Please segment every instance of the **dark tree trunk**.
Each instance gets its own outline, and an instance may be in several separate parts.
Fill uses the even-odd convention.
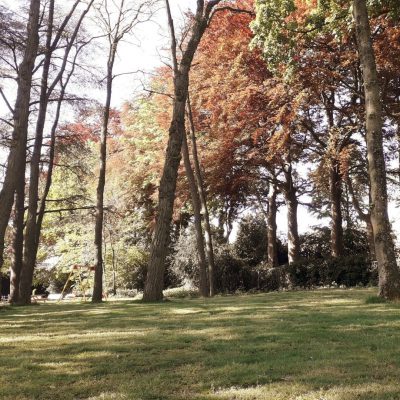
[[[202,226],[201,203],[193,171],[190,160],[188,144],[187,143],[186,135],[184,135],[182,147],[182,153],[185,167],[186,175],[188,182],[191,195],[193,211],[194,213],[194,221],[196,236],[196,242],[198,254],[199,266],[200,287],[199,287],[201,296],[205,297],[209,297],[209,288],[207,278],[207,263],[205,251],[205,246]]]
[[[373,229],[376,257],[378,263],[379,279],[379,295],[384,298],[391,299],[400,299],[400,271],[397,265],[394,244],[388,214],[387,204],[388,202],[387,195],[386,170],[383,147],[383,135],[382,131],[383,123],[381,98],[374,52],[372,42],[366,0],[353,0],[353,9],[359,56],[363,75],[366,113],[366,133],[369,174],[371,189],[371,221]]]
[[[159,190],[159,200],[157,220],[150,253],[150,257],[146,282],[143,297],[144,301],[157,301],[162,300],[163,296],[162,292],[164,283],[164,265],[168,250],[170,238],[170,227],[172,218],[178,169],[180,164],[182,143],[185,132],[185,109],[188,86],[188,75],[183,75],[179,74],[175,79],[175,95],[173,117],[169,132],[169,139],[163,173],[160,183]]]
[[[3,186],[0,192],[0,269],[3,264],[4,241],[5,233],[11,213],[17,183],[17,177],[20,176],[19,171],[25,170],[27,137],[29,113],[30,96],[34,63],[36,58],[39,40],[38,32],[39,26],[40,0],[31,0],[30,6],[29,19],[27,29],[27,41],[23,59],[19,67],[17,96],[14,111],[14,126],[12,138],[12,143],[7,163],[7,168]]]
[[[375,244],[374,237],[373,227],[371,222],[370,219],[366,221],[366,228],[368,241],[370,256],[371,260],[374,261],[376,260]]]
[[[354,208],[358,215],[359,219],[365,222],[369,248],[370,256],[371,260],[374,261],[376,260],[375,244],[374,240],[373,227],[371,221],[371,217],[370,213],[364,212],[354,190],[351,178],[349,176],[347,179],[347,185],[352,201]],[[370,195],[369,197],[369,202],[371,203]],[[368,208],[371,208],[370,204]]]
[[[169,137],[162,177],[160,183],[158,212],[153,240],[151,246],[147,277],[143,297],[143,301],[160,301],[163,297],[165,259],[167,255],[170,238],[170,233],[178,169],[180,164],[182,143],[185,132],[185,111],[188,94],[189,74],[194,55],[207,26],[212,8],[221,1],[215,0],[204,5],[204,1],[198,0],[196,14],[194,18],[189,40],[179,63],[177,56],[177,43],[168,0],[166,0],[168,19],[171,34],[172,44],[171,48],[174,67],[174,89],[173,114],[169,132]]]
[[[20,173],[22,176],[18,177],[18,182],[16,190],[14,212],[15,212],[14,221],[13,250],[13,257],[10,272],[10,304],[19,304],[20,295],[19,297],[20,289],[20,279],[23,262],[23,233],[24,229],[25,195],[25,170],[21,170]]]
[[[216,270],[214,252],[212,234],[208,209],[206,192],[204,186],[204,184],[198,152],[194,121],[189,96],[188,97],[188,114],[190,126],[190,133],[192,148],[193,163],[194,167],[194,172],[201,203],[201,209],[204,220],[204,234],[208,266],[209,285],[210,291],[210,296],[215,296],[215,282]]]
[[[298,231],[298,224],[297,215],[298,203],[296,189],[293,182],[292,170],[292,166],[289,162],[284,171],[285,178],[284,189],[285,198],[287,209],[288,233],[288,257],[289,263],[292,263],[298,261],[300,256],[300,241]]]
[[[104,195],[106,175],[107,143],[108,127],[110,115],[111,98],[112,94],[113,72],[113,67],[116,53],[117,43],[111,43],[107,72],[107,89],[106,100],[103,113],[102,127],[100,145],[100,157],[99,161],[100,165],[98,182],[96,194],[97,194],[95,222],[95,238],[94,242],[96,250],[94,284],[92,298],[92,302],[101,302],[103,295],[103,233],[104,211]]]
[[[342,182],[339,170],[339,166],[337,162],[333,160],[332,164],[333,164],[330,168],[330,192],[331,214],[331,253],[332,257],[339,257],[343,256],[344,251],[343,236],[343,221],[341,203],[342,205]]]
[[[34,265],[36,264],[36,260],[38,245],[37,240],[38,236],[36,231],[37,227],[36,223],[37,219],[37,207],[39,196],[39,181],[41,153],[43,141],[43,134],[46,117],[48,101],[48,79],[52,53],[51,45],[53,29],[54,5],[54,0],[50,0],[49,8],[45,56],[43,65],[39,103],[39,109],[36,127],[36,132],[34,145],[30,165],[30,174],[27,219],[26,223],[25,244],[23,259],[23,267],[21,272],[19,304],[30,304]]]
[[[277,226],[276,222],[277,210],[277,189],[276,185],[271,183],[270,185],[268,197],[268,213],[267,224],[268,246],[268,262],[271,267],[278,267],[277,237]]]

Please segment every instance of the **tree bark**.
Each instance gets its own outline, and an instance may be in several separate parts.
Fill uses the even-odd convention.
[[[289,264],[293,263],[298,261],[300,256],[300,241],[298,231],[298,224],[297,215],[298,203],[296,191],[296,187],[294,185],[292,171],[292,166],[289,160],[287,167],[286,165],[284,171],[285,179],[284,188],[285,198],[287,209],[288,235],[288,256]]]
[[[375,244],[374,237],[373,226],[370,219],[369,219],[367,220],[366,221],[366,228],[368,243],[371,261],[375,261],[376,259]]]
[[[15,213],[14,220],[14,231],[12,248],[13,246],[13,257],[10,270],[10,304],[18,304],[20,299],[19,292],[20,294],[20,279],[23,262],[23,241],[25,202],[25,170],[21,170],[19,174],[23,175],[18,177],[18,182],[16,190],[14,212]]]
[[[331,253],[332,257],[339,257],[343,256],[344,252],[343,235],[343,221],[341,203],[342,205],[342,188],[341,186],[342,182],[339,170],[338,161],[334,160],[330,168],[330,183],[329,181],[330,189],[331,217]]]
[[[99,165],[100,163],[99,175],[96,196],[95,233],[95,240],[94,240],[96,251],[94,279],[94,284],[92,298],[92,302],[101,302],[103,294],[103,233],[104,211],[104,195],[106,175],[107,149],[108,123],[109,125],[113,78],[113,69],[118,42],[113,41],[110,46],[110,50],[107,68],[107,85],[106,100],[103,113],[103,118],[100,145],[100,152]]]
[[[159,188],[159,199],[158,212],[153,239],[150,252],[150,256],[146,281],[143,297],[143,301],[160,301],[163,297],[165,259],[167,255],[170,238],[170,233],[178,169],[180,164],[182,143],[185,132],[185,111],[188,94],[189,74],[194,55],[207,26],[212,9],[221,1],[213,0],[204,5],[204,1],[198,0],[196,13],[188,42],[179,63],[177,56],[177,44],[173,21],[168,0],[166,1],[168,20],[171,36],[171,50],[174,68],[174,90],[173,113],[169,131],[169,138],[163,172]]]
[[[23,266],[21,272],[19,300],[19,304],[29,304],[31,297],[31,291],[34,267],[36,262],[38,243],[36,243],[37,236],[36,231],[37,205],[39,197],[39,182],[41,153],[43,141],[43,134],[46,117],[48,101],[48,81],[52,52],[51,45],[53,30],[54,6],[54,0],[50,0],[49,5],[48,21],[46,39],[46,44],[41,81],[41,87],[39,101],[39,108],[36,126],[35,140],[30,165],[29,195],[28,198],[28,208],[26,226],[25,245],[23,257]]]
[[[202,219],[200,199],[193,171],[190,160],[189,151],[186,135],[184,135],[182,147],[182,152],[185,168],[186,175],[188,182],[191,195],[193,211],[194,213],[194,221],[196,236],[196,242],[199,262],[200,292],[201,296],[205,297],[209,297],[209,288],[207,276],[207,263],[205,251],[205,246],[202,225]]]
[[[19,67],[17,95],[14,111],[14,127],[12,137],[12,143],[7,162],[7,168],[3,186],[0,192],[0,269],[3,264],[4,241],[5,233],[11,213],[16,187],[18,183],[16,177],[20,175],[19,171],[25,170],[27,137],[29,113],[29,106],[30,100],[33,70],[38,48],[39,40],[38,30],[39,26],[40,0],[31,0],[30,4],[29,19],[27,29],[27,40],[25,49],[23,59]]]
[[[277,210],[277,188],[275,184],[271,183],[270,185],[268,197],[268,213],[267,224],[268,246],[268,264],[272,267],[278,267],[277,237],[277,226],[276,222]]]
[[[352,200],[353,206],[357,213],[359,218],[366,224],[366,229],[368,241],[370,256],[371,260],[374,261],[376,260],[375,244],[374,239],[373,228],[371,220],[371,214],[363,211],[360,203],[354,190],[351,178],[347,176],[347,186]],[[370,195],[369,200],[371,204]],[[371,205],[368,206],[371,208]]]
[[[104,210],[104,195],[106,172],[107,139],[110,110],[112,87],[112,78],[109,74],[107,78],[107,96],[103,114],[103,124],[101,133],[100,150],[100,157],[99,161],[100,165],[98,183],[96,193],[95,233],[95,237],[94,242],[96,250],[94,280],[94,284],[92,298],[92,302],[101,302],[103,294],[103,243],[103,232]]]
[[[189,95],[188,96],[188,114],[190,129],[191,144],[195,178],[201,203],[201,211],[203,215],[204,227],[204,234],[208,266],[208,271],[210,292],[210,296],[215,296],[215,282],[216,270],[214,252],[212,235],[206,193],[205,191],[203,177],[201,171],[200,161],[198,155],[198,150],[196,137],[196,133]]]
[[[379,296],[391,300],[400,298],[400,272],[396,262],[395,249],[388,215],[386,170],[383,147],[383,135],[382,130],[383,124],[382,107],[376,63],[372,41],[366,0],[353,0],[353,11],[359,56],[363,75],[366,115],[366,134],[368,163],[371,188],[371,221],[373,229],[376,257],[378,263],[379,279]]]

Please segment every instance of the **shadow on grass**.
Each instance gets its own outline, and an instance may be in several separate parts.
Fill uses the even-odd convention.
[[[367,399],[400,399],[400,388],[396,387],[400,369],[400,354],[398,347],[400,336],[399,305],[385,304],[365,304],[365,298],[372,294],[371,290],[331,291],[278,293],[235,297],[218,297],[214,299],[178,300],[156,304],[124,302],[95,305],[87,304],[46,304],[33,308],[9,308],[0,315],[0,362],[7,367],[7,374],[0,374],[0,398],[5,400],[28,399],[146,399],[256,399],[336,399],[340,400]]]

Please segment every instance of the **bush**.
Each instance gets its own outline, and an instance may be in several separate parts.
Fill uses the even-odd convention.
[[[116,266],[115,276],[116,282],[116,286],[118,289],[131,290],[143,290],[146,276],[148,259],[148,253],[143,251],[137,247],[132,245],[122,249],[117,253],[118,259]],[[106,270],[106,278],[109,287],[111,285],[113,277],[113,271],[109,266]],[[107,258],[107,264],[108,266],[112,265],[112,260]]]
[[[365,286],[369,284],[375,284],[377,279],[376,272],[370,266],[369,258],[363,255],[354,255],[346,257],[304,260],[288,265],[282,267],[287,278],[287,283],[289,287],[311,288],[311,287],[336,285],[349,287],[361,285]]]
[[[199,297],[199,293],[197,289],[185,286],[175,288],[167,289],[163,291],[164,296],[168,298],[176,298],[180,299],[185,298],[195,298]]]
[[[235,253],[230,245],[222,245],[217,248],[215,256],[216,272],[215,280],[216,282],[216,288],[218,292],[225,292],[232,293],[241,290],[249,290],[252,286],[250,283],[252,279],[251,278],[250,268],[246,266],[245,262],[236,256]]]
[[[301,255],[308,259],[329,258],[331,253],[331,229],[328,227],[314,227],[312,232],[307,233],[300,236],[301,248],[302,248]],[[366,231],[361,229],[352,228],[344,230],[343,242],[345,256],[354,256],[362,254],[369,254],[369,249]]]
[[[251,215],[246,217],[240,222],[237,238],[234,245],[234,250],[238,257],[244,261],[248,266],[255,266],[261,263],[265,259],[267,250],[267,227],[265,221],[265,217],[258,215],[253,216]]]

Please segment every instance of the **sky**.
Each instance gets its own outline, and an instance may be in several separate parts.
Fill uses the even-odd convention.
[[[112,106],[118,107],[127,100],[132,100],[137,92],[142,90],[146,80],[154,69],[168,62],[168,51],[170,42],[165,9],[161,0],[161,6],[151,21],[140,25],[135,28],[134,35],[120,45],[115,67],[116,74],[141,70],[141,72],[116,78],[113,89]],[[196,0],[170,0],[172,12],[175,22],[177,33],[182,24],[184,13],[187,9],[195,10]],[[305,207],[299,205],[299,232],[303,233],[315,225],[329,225],[329,220],[319,220],[309,213]],[[400,210],[392,203],[389,208],[390,219],[400,241]],[[281,207],[277,220],[279,234],[284,236],[286,232],[286,212],[285,207]],[[15,8],[19,4],[26,2],[22,0],[2,0],[2,4],[11,8]],[[102,102],[105,93],[99,89],[90,93]],[[4,104],[0,101],[0,115],[4,113]],[[105,65],[105,61],[100,59],[95,61],[99,65]],[[0,150],[0,162],[3,155]],[[236,232],[236,228],[233,233],[233,238]]]

